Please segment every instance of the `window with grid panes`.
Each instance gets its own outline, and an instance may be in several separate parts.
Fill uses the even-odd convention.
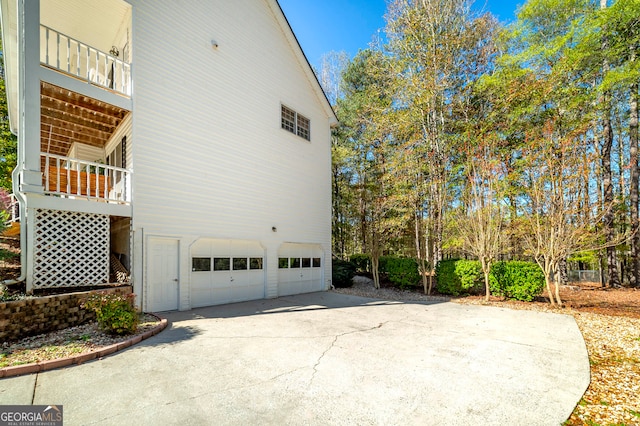
[[[302,137],[303,139],[310,140],[310,120],[298,114],[297,115],[297,132],[298,136]]]
[[[281,120],[282,124],[282,128],[295,134],[296,132],[296,127],[295,123],[296,119],[295,115],[297,114],[292,110],[284,106],[282,106]]]
[[[310,120],[307,118],[299,114],[295,111],[283,105],[281,107],[281,127],[286,130],[299,136],[306,140],[310,141]]]

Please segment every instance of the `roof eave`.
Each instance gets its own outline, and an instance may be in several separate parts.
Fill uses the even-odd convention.
[[[4,73],[5,87],[7,102],[7,107],[11,132],[18,135],[18,82],[17,33],[13,31],[17,26],[17,4],[15,0],[0,0],[0,18],[2,25],[2,53],[4,65]]]
[[[317,77],[296,36],[278,1],[279,0],[267,0],[274,14],[285,31],[284,32],[293,47],[296,54],[299,58],[307,77],[313,86],[315,92],[322,103],[328,118],[331,127],[336,127],[339,123],[338,119],[323,89],[319,82]]]

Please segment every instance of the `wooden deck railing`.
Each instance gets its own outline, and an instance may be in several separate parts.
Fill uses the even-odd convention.
[[[41,153],[43,170],[43,184],[45,193],[67,197],[86,198],[128,204],[130,200],[128,185],[130,181],[130,172],[126,169],[107,165],[95,162],[81,160],[53,154]]]

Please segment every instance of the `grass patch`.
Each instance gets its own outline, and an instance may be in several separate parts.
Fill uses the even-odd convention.
[[[21,255],[20,254],[9,250],[4,249],[0,249],[0,261],[4,261],[13,259],[17,258]]]
[[[634,416],[640,418],[640,412],[636,411],[630,409],[629,412]]]

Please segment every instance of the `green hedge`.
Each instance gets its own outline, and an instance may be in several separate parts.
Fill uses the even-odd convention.
[[[349,260],[355,267],[357,272],[371,272],[371,259],[369,254],[363,253],[365,254],[354,254],[350,256]]]
[[[541,294],[543,290],[545,282],[543,272],[539,265],[533,262],[515,261],[509,261],[505,262],[497,262],[492,265],[490,276],[490,285],[492,294],[523,301],[531,301],[537,296]]]
[[[479,261],[459,259],[453,259],[439,261],[436,267],[437,291],[444,294],[450,294],[455,296],[466,293],[480,293],[484,287],[484,279],[481,265]]]
[[[332,282],[333,286],[338,287],[351,287],[353,284],[352,278],[355,276],[356,271],[355,267],[351,262],[345,261],[338,259],[332,259]]]
[[[404,258],[392,256],[383,256],[380,258],[379,271],[386,274],[390,282],[394,285],[404,289],[420,285],[420,276],[418,270],[418,265],[414,258]]]

